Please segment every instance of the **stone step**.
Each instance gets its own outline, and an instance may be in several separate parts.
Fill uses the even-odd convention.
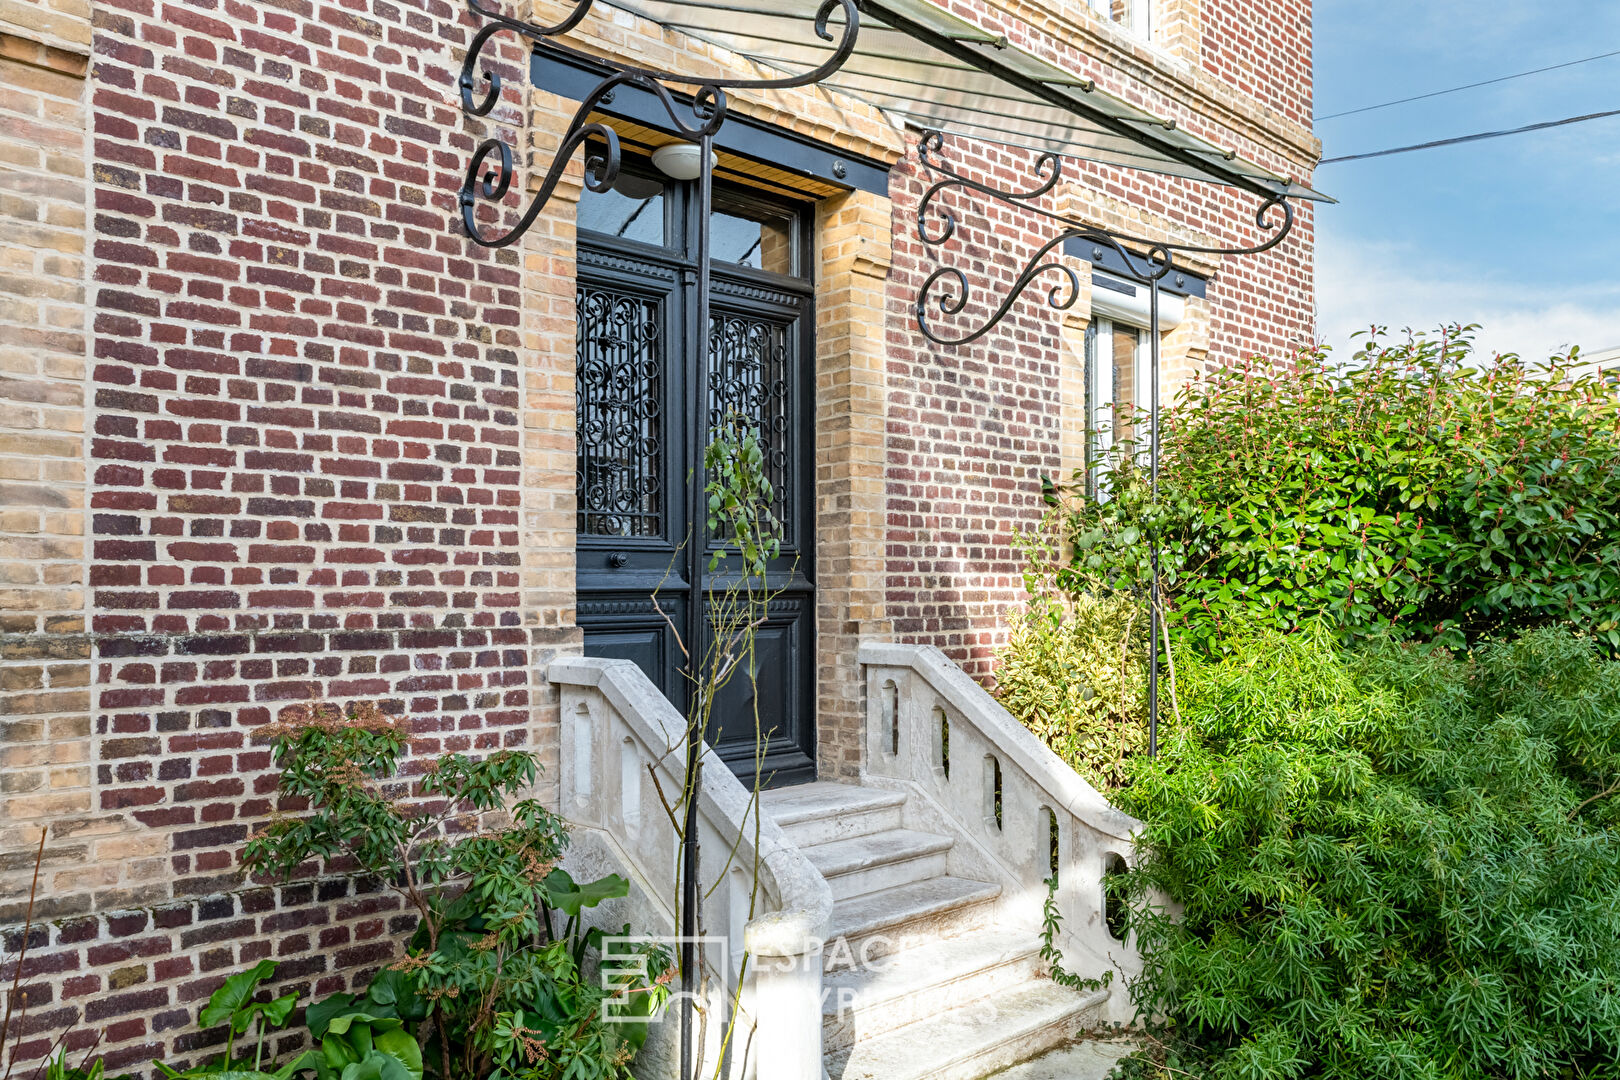
[[[1084,994],[1042,979],[1016,989],[978,1000],[869,1039],[858,1035],[854,1045],[826,1054],[826,1067],[830,1080],[982,1080],[997,1071],[1035,1057],[1074,1038],[1110,994],[1106,989]]]
[[[826,843],[801,849],[804,855],[826,879],[835,901],[873,893],[945,875],[946,853],[954,843],[950,837],[904,829],[892,829],[885,832]]]
[[[767,791],[762,794],[763,811],[801,848],[897,829],[902,825],[901,809],[907,797],[902,793],[823,781]]]
[[[969,935],[926,942],[825,977],[823,1005],[824,1047],[829,1051],[846,1048],[859,1038],[870,1038],[944,1012],[961,1003],[1007,992],[1038,979],[1039,941],[1035,928],[983,928]]]
[[[1103,1040],[1086,1039],[1059,1047],[1031,1060],[1014,1066],[995,1075],[994,1080],[1105,1080],[1120,1061],[1140,1048],[1133,1040],[1115,1038]]]
[[[930,879],[835,903],[833,910],[826,954],[826,969],[830,972],[849,967],[852,956],[858,966],[909,947],[970,930],[982,929],[993,915],[995,903],[1002,891],[999,885],[946,876]]]

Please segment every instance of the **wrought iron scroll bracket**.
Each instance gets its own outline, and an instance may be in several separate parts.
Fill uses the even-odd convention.
[[[933,343],[949,346],[967,345],[993,331],[1037,279],[1056,273],[1065,279],[1047,291],[1048,307],[1065,311],[1077,301],[1081,285],[1074,270],[1066,263],[1045,260],[1071,238],[1110,249],[1119,257],[1125,276],[1143,285],[1159,282],[1177,268],[1177,255],[1254,255],[1274,248],[1290,234],[1295,220],[1294,210],[1284,194],[1273,195],[1259,206],[1254,217],[1257,228],[1268,235],[1262,242],[1246,247],[1205,247],[1150,239],[1106,229],[1044,207],[1037,200],[1053,191],[1063,178],[1065,158],[1053,152],[1040,153],[1031,166],[1033,185],[1025,189],[1005,190],[962,174],[943,159],[944,134],[927,130],[917,144],[918,161],[938,178],[926,189],[916,208],[917,235],[925,246],[936,250],[957,234],[958,218],[939,198],[945,191],[962,190],[1006,204],[1057,225],[1059,231],[1029,256],[1004,297],[983,323],[955,335],[937,324],[934,313],[947,319],[964,311],[972,300],[973,284],[964,270],[948,264],[933,270],[916,292],[914,311],[919,331]]]
[[[1268,237],[1248,247],[1204,247],[1143,238],[1099,227],[1041,206],[1037,200],[1052,191],[1063,177],[1064,158],[1054,153],[1043,153],[1034,160],[1032,187],[1016,190],[1002,190],[962,174],[943,159],[944,135],[930,130],[918,142],[919,163],[939,178],[926,189],[917,206],[917,235],[925,246],[938,249],[957,232],[957,216],[940,202],[941,194],[954,189],[974,193],[1055,223],[1059,231],[1033,251],[1001,302],[981,325],[954,335],[933,324],[931,306],[946,318],[960,314],[969,306],[972,286],[965,271],[948,263],[933,271],[918,289],[914,307],[919,332],[936,344],[958,347],[980,339],[997,327],[1036,279],[1057,272],[1066,280],[1048,290],[1047,306],[1060,311],[1074,306],[1081,288],[1076,272],[1066,263],[1047,261],[1053,251],[1072,238],[1115,251],[1127,277],[1148,288],[1149,297],[1149,341],[1151,380],[1149,416],[1151,485],[1155,498],[1159,489],[1160,423],[1160,343],[1158,334],[1161,281],[1176,268],[1176,255],[1254,255],[1274,248],[1290,234],[1296,217],[1285,193],[1273,194],[1255,212],[1256,227]],[[1158,742],[1161,600],[1159,540],[1149,537],[1153,571],[1149,591],[1151,645],[1148,678],[1148,753],[1156,755]],[[930,229],[931,211],[940,224]],[[1280,210],[1280,220],[1274,219],[1273,210]]]
[[[613,68],[582,100],[559,141],[542,181],[515,224],[502,228],[480,220],[480,203],[500,204],[511,191],[516,172],[512,148],[499,137],[482,140],[470,161],[457,197],[468,236],[482,246],[496,248],[513,244],[528,231],[553,196],[576,150],[588,142],[599,141],[605,152],[586,169],[585,184],[591,191],[604,192],[616,182],[622,163],[619,139],[609,126],[590,119],[593,113],[610,101],[617,87],[635,87],[656,96],[669,118],[671,129],[685,141],[698,142],[713,136],[726,121],[729,90],[779,90],[819,83],[842,67],[854,50],[860,23],[856,0],[823,0],[813,23],[816,36],[836,44],[830,56],[814,69],[777,78],[710,78],[607,61],[556,40],[576,28],[588,14],[595,0],[577,0],[568,15],[554,24],[544,26],[507,16],[474,0],[468,0],[469,11],[486,22],[471,39],[457,82],[463,111],[471,117],[489,116],[502,97],[503,82],[494,64],[482,61],[485,47],[500,32],[514,33],[528,41],[532,49]],[[677,95],[670,86],[694,87],[689,98]],[[835,28],[832,18],[842,12],[843,25]]]

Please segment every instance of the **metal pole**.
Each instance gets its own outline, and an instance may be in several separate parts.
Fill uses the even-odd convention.
[[[700,931],[699,908],[701,891],[699,887],[698,805],[701,789],[702,750],[706,740],[707,705],[702,699],[701,671],[705,637],[704,552],[707,540],[703,461],[695,462],[688,493],[691,537],[688,555],[688,667],[692,685],[693,722],[689,724],[687,753],[688,799],[684,815],[681,857],[681,986],[680,1043],[681,1080],[695,1078],[693,1017],[695,996],[701,984],[699,968],[702,958],[695,941]],[[693,251],[696,264],[694,354],[688,366],[695,385],[687,399],[694,402],[691,419],[705,431],[702,443],[706,447],[709,407],[708,368],[710,341],[710,224],[712,197],[712,134],[698,140],[700,169],[697,181],[696,216]]]
[[[1160,431],[1159,427],[1160,387],[1159,277],[1152,276],[1149,283],[1150,295],[1149,343],[1150,347],[1150,490],[1156,507],[1159,484]],[[1159,704],[1158,700],[1160,628],[1159,539],[1155,530],[1150,537],[1151,580],[1150,585],[1150,632],[1151,636],[1148,691],[1149,701],[1148,755],[1157,756]]]

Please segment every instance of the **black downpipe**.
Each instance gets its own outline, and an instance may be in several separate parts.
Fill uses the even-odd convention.
[[[1156,512],[1159,486],[1160,424],[1160,336],[1159,331],[1160,277],[1153,276],[1149,278],[1150,304],[1149,332],[1150,344],[1150,477],[1151,493]],[[1150,539],[1151,578],[1150,585],[1150,632],[1151,636],[1148,691],[1149,699],[1149,739],[1148,750],[1150,757],[1157,755],[1159,709],[1158,688],[1160,660],[1160,541],[1155,523]]]
[[[707,540],[704,462],[701,457],[694,463],[692,479],[688,486],[691,539],[688,545],[687,571],[689,576],[687,631],[687,667],[691,680],[692,719],[689,723],[686,767],[688,782],[681,843],[681,934],[680,955],[681,985],[680,1040],[681,1080],[694,1080],[695,1033],[693,1029],[694,999],[701,985],[701,953],[696,940],[700,932],[698,812],[702,781],[702,751],[707,739],[706,710],[700,680],[702,676],[706,610],[704,572]],[[688,393],[690,421],[705,428],[701,444],[706,447],[709,415],[710,285],[710,223],[713,185],[711,168],[713,136],[705,133],[698,141],[700,169],[697,184],[694,254],[696,266],[696,290],[692,361],[693,387]]]

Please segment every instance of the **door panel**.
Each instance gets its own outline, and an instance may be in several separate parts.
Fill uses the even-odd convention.
[[[580,597],[577,618],[584,632],[585,653],[589,656],[632,660],[684,713],[686,680],[681,677],[681,653],[671,625],[681,626],[686,615],[685,597],[679,594],[661,594],[656,605],[648,593],[627,590],[618,592],[593,592]]]
[[[691,342],[696,266],[684,258],[694,219],[690,185],[663,182],[655,202],[664,217],[669,248],[580,229],[576,414],[578,437],[578,617],[588,654],[632,659],[683,712],[689,696],[680,639],[687,631],[694,579],[706,613],[727,582],[707,573],[708,556],[726,545],[701,522],[698,552],[681,542],[693,534],[689,485],[702,483],[702,457],[712,426],[739,415],[758,429],[767,449],[767,471],[784,540],[781,555],[769,566],[770,585],[782,590],[757,633],[754,676],[740,671],[724,689],[711,717],[710,741],[735,772],[752,777],[756,764],[755,703],[766,739],[762,778],[773,784],[813,779],[815,752],[810,404],[813,398],[811,283],[776,271],[809,265],[799,246],[808,235],[808,219],[801,207],[765,205],[747,195],[716,193],[717,246],[711,286],[711,342],[701,397]],[[616,192],[600,207],[582,205],[581,222],[639,221],[635,202]],[[712,641],[712,615],[700,620]]]
[[[814,607],[810,593],[781,594],[773,602],[756,635],[752,680],[740,671],[717,698],[711,722],[711,741],[719,755],[738,773],[751,773],[758,754],[765,775],[779,778],[803,775],[805,751],[794,710],[813,693],[813,651],[809,646],[813,632]]]

